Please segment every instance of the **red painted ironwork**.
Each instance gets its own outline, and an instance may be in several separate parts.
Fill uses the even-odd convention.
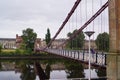
[[[68,39],[63,43],[58,46],[57,47],[57,48],[60,47],[65,44],[69,41],[74,38],[85,28],[98,16],[108,7],[108,1],[95,13],[83,26],[76,32],[74,33],[76,34],[74,34]]]
[[[77,0],[71,10],[68,14],[66,18],[61,26],[58,30],[56,34],[55,35],[48,44],[44,49],[45,49],[50,46],[55,39],[64,27],[66,23],[67,23],[71,16],[72,15],[79,4],[81,0]]]

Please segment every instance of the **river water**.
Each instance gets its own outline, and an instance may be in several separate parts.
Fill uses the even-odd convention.
[[[47,80],[45,79],[52,80],[69,80],[67,79],[74,80],[81,80],[76,78],[88,78],[89,76],[89,70],[86,68],[89,68],[85,65],[71,60],[62,60],[64,59],[58,60],[54,59],[51,59],[47,60],[0,60],[0,80]],[[106,76],[106,70],[101,69],[97,69],[93,68],[91,70],[91,77],[93,78],[97,78]]]

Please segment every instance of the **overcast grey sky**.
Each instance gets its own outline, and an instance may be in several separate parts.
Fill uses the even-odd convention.
[[[32,28],[37,33],[38,37],[43,38],[45,37],[46,32],[47,28],[50,28],[51,34],[53,37],[54,35],[64,20],[68,13],[71,9],[73,5],[76,0],[0,0],[0,38],[15,38],[16,34],[21,35],[23,30],[27,28]],[[105,1],[107,0],[102,0]],[[91,0],[87,0],[89,1]],[[96,4],[97,6],[97,3]]]

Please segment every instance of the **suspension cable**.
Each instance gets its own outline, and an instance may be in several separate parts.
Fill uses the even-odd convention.
[[[68,39],[63,43],[58,46],[57,47],[57,48],[68,42],[70,40],[77,36],[81,31],[85,28],[97,17],[108,7],[108,1],[95,13],[83,26],[76,32],[74,33],[76,34],[74,34]]]
[[[55,35],[48,44],[44,49],[45,49],[50,46],[55,39],[64,27],[70,18],[71,16],[74,12],[81,1],[82,0],[77,0],[71,10],[68,14],[66,18],[61,26],[58,30],[56,34]]]

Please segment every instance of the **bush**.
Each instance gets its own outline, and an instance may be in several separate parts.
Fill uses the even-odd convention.
[[[20,49],[16,49],[15,53],[17,54],[21,53]]]
[[[0,54],[2,51],[2,45],[0,43]]]

